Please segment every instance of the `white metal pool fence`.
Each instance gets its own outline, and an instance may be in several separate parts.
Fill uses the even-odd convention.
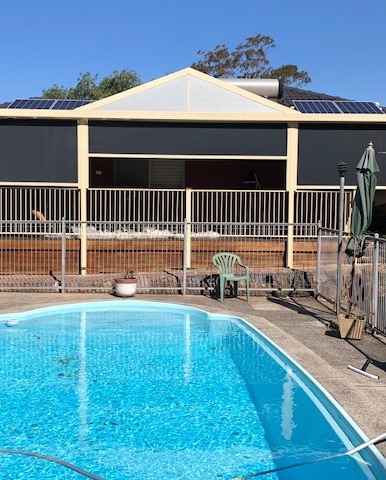
[[[0,223],[0,290],[99,291],[111,290],[113,279],[129,271],[134,271],[138,279],[137,292],[201,293],[205,291],[212,292],[216,287],[217,270],[212,263],[213,255],[222,251],[237,253],[251,269],[251,292],[270,291],[313,291],[314,285],[313,274],[316,269],[317,225],[291,224],[208,222],[117,222],[29,221],[16,221]],[[243,293],[243,284],[239,289]]]
[[[343,233],[341,264],[341,293],[337,296],[338,252],[338,230],[321,228],[314,224],[214,222],[77,222],[64,220],[58,221],[0,221],[0,291],[92,291],[96,292],[111,291],[114,279],[132,269],[138,278],[138,293],[213,293],[216,287],[217,272],[212,263],[212,256],[221,251],[236,252],[251,269],[251,295],[267,292],[313,292],[331,302],[337,311],[336,301],[339,300],[339,311],[346,311],[349,301],[353,312],[363,316],[372,330],[386,334],[386,239],[367,236],[365,254],[352,263],[352,258],[343,254],[350,234]],[[242,284],[239,291],[244,292]]]
[[[338,260],[338,230],[319,228],[317,272],[316,277],[316,294],[332,303],[336,312],[344,313],[349,311],[365,319],[369,328],[386,335],[386,240],[375,236],[366,236],[364,240],[365,247],[364,255],[358,258],[349,257],[344,253],[350,236],[348,232],[343,234],[340,260]],[[340,291],[337,293],[339,261],[341,274]]]
[[[22,221],[35,220],[32,211],[40,211],[48,221],[61,221],[63,217],[70,221],[109,222],[181,222],[185,220],[192,222],[288,223],[309,224],[319,223],[326,228],[338,228],[337,217],[339,198],[339,190],[301,190],[294,193],[293,197],[286,191],[246,190],[217,190],[169,189],[121,188],[87,189],[84,194],[76,187],[1,186],[0,191],[0,218],[4,221]],[[353,198],[353,189],[346,189],[345,196],[344,226],[348,223],[351,203]]]

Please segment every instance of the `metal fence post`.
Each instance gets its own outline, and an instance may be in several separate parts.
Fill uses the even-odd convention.
[[[378,282],[379,260],[379,234],[376,233],[374,236],[373,261],[372,282],[372,301],[371,324],[372,328],[378,328],[378,300],[379,296],[378,287]]]
[[[60,291],[61,293],[65,293],[65,288],[66,266],[66,224],[64,216],[62,219],[62,225],[61,246],[61,274]]]
[[[317,248],[317,256],[316,277],[316,296],[320,295],[319,294],[320,283],[321,269],[321,260],[322,240],[322,233],[321,222],[319,222],[318,227]]]
[[[182,290],[182,294],[186,296],[186,287],[187,273],[188,251],[188,244],[187,237],[191,235],[188,232],[188,223],[186,217],[184,221],[183,244],[183,269]]]
[[[339,208],[338,229],[338,244],[337,267],[337,280],[336,303],[336,314],[339,315],[340,311],[341,292],[342,278],[342,250],[343,228],[343,222],[344,200],[344,192],[345,176],[347,169],[347,164],[341,161],[338,165],[338,169],[340,176]]]

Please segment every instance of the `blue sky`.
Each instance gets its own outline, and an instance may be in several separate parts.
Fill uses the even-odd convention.
[[[136,72],[143,83],[189,66],[199,59],[198,50],[211,50],[218,44],[224,43],[231,49],[248,37],[259,33],[273,37],[276,46],[269,55],[273,68],[285,64],[295,64],[310,75],[312,83],[303,88],[356,100],[377,101],[386,107],[386,0],[196,0],[187,2],[180,0],[2,0],[0,23],[0,61],[2,73],[0,80],[0,102],[40,95],[43,90],[55,84],[67,87],[74,86],[80,73],[88,71],[102,78],[117,70],[130,69]]]

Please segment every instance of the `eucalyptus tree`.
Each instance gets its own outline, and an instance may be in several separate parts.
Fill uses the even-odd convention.
[[[274,40],[269,36],[259,34],[251,37],[247,37],[245,41],[237,45],[233,51],[224,44],[216,45],[213,50],[205,51],[199,50],[197,53],[203,57],[197,62],[192,64],[191,67],[217,78],[275,78],[279,79],[288,85],[293,85],[300,86],[310,83],[311,79],[307,72],[299,70],[297,66],[292,64],[283,65],[276,68],[272,67],[268,57],[269,51],[275,47]]]

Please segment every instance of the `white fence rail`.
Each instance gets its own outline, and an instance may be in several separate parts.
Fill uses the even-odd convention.
[[[284,191],[231,191],[209,190],[195,190],[191,192],[191,214],[186,218],[191,218],[192,221],[197,222],[266,223],[286,223],[288,216],[288,194]]]
[[[338,229],[339,194],[338,190],[325,191],[317,190],[305,190],[296,192],[295,197],[295,211],[294,222],[319,223],[322,227],[330,229]],[[352,202],[354,197],[354,190],[346,190],[344,193],[344,201],[343,224],[348,229]]]
[[[93,222],[98,221],[147,222],[174,222],[183,221],[186,215],[186,195],[185,190],[179,189],[158,190],[150,189],[90,189],[88,192],[88,220]]]
[[[0,219],[4,221],[28,221],[36,218],[32,212],[40,212],[48,221],[59,221],[63,218],[73,221],[79,221],[81,210],[84,218],[91,222],[105,221],[110,222],[182,222],[186,219],[192,222],[222,222],[260,224],[273,224],[288,223],[292,209],[294,224],[314,224],[319,222],[324,228],[337,228],[338,191],[302,191],[296,192],[293,205],[289,205],[289,194],[285,191],[265,191],[259,190],[245,191],[235,190],[229,191],[217,190],[108,188],[87,190],[85,205],[81,205],[82,196],[77,188],[12,186],[14,187],[0,187]],[[347,224],[353,191],[345,191],[345,224]]]
[[[6,221],[26,221],[36,219],[36,212],[41,213],[48,220],[60,220],[62,217],[70,220],[75,220],[79,219],[79,192],[77,188],[37,187],[0,187],[0,210],[1,220]]]

